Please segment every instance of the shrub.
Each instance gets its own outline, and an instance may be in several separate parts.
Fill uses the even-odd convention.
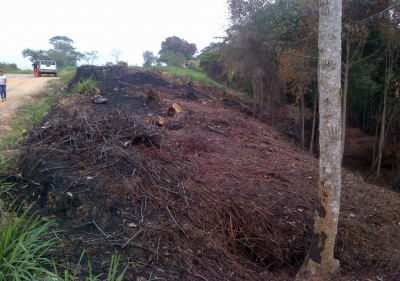
[[[97,86],[97,82],[93,77],[90,77],[85,79],[81,79],[81,81],[76,84],[75,89],[76,92],[87,94],[93,94],[95,93],[95,89]]]
[[[199,64],[193,61],[190,61],[188,65],[188,69],[189,69],[199,72],[204,72],[204,71],[199,65]]]

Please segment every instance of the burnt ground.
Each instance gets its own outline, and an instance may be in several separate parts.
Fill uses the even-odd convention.
[[[79,94],[61,99],[43,121],[42,126],[31,131],[24,146],[19,167],[20,174],[16,194],[28,203],[34,202],[41,215],[56,220],[58,227],[58,237],[64,239],[65,246],[52,252],[52,256],[60,262],[70,266],[76,265],[84,248],[96,273],[105,271],[103,261],[109,261],[113,252],[118,251],[122,256],[121,266],[129,264],[125,280],[149,280],[156,277],[166,280],[292,280],[303,259],[312,235],[314,209],[318,175],[317,159],[302,149],[285,134],[254,118],[249,107],[239,100],[212,86],[152,70],[127,68],[122,66],[105,67],[81,66],[69,85],[70,89],[83,78],[92,77],[98,81],[101,96],[109,100],[100,105],[94,102],[99,97],[88,94]],[[342,202],[335,256],[341,261],[341,280],[399,280],[400,248],[400,194],[364,182],[361,176],[343,170]],[[86,257],[82,264],[85,270]]]

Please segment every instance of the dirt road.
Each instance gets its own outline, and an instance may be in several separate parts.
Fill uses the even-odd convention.
[[[7,123],[8,119],[16,116],[18,109],[28,104],[34,100],[35,95],[39,93],[45,89],[50,86],[49,81],[59,79],[58,77],[47,76],[41,77],[34,77],[33,74],[6,74],[8,82],[7,83],[7,102],[0,102],[0,134],[5,133],[10,129]]]

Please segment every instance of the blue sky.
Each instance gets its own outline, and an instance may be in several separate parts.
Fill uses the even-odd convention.
[[[196,45],[199,51],[213,42],[219,42],[212,37],[224,36],[227,27],[228,8],[226,0],[68,0],[64,1],[58,0],[49,1],[45,0],[1,0],[0,5],[1,9],[2,35],[0,46],[0,62],[16,63],[20,68],[30,68],[31,64],[29,60],[22,57],[21,51],[26,48],[37,50],[47,50],[53,47],[49,43],[49,39],[55,36],[66,36],[74,41],[73,46],[81,53],[88,51],[98,51],[101,56],[94,64],[101,65],[109,61],[116,61],[110,54],[113,49],[121,50],[120,60],[128,61],[128,65],[142,65],[143,61],[142,57],[143,51],[150,50],[156,55],[161,48],[161,42],[171,36],[176,36]]]

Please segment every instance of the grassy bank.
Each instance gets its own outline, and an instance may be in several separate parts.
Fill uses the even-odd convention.
[[[210,78],[204,73],[186,68],[180,67],[173,67],[164,66],[160,67],[151,67],[153,68],[160,71],[169,73],[176,76],[181,76],[186,77],[192,80],[205,82],[209,84],[213,85],[218,88],[223,88],[223,86]]]

